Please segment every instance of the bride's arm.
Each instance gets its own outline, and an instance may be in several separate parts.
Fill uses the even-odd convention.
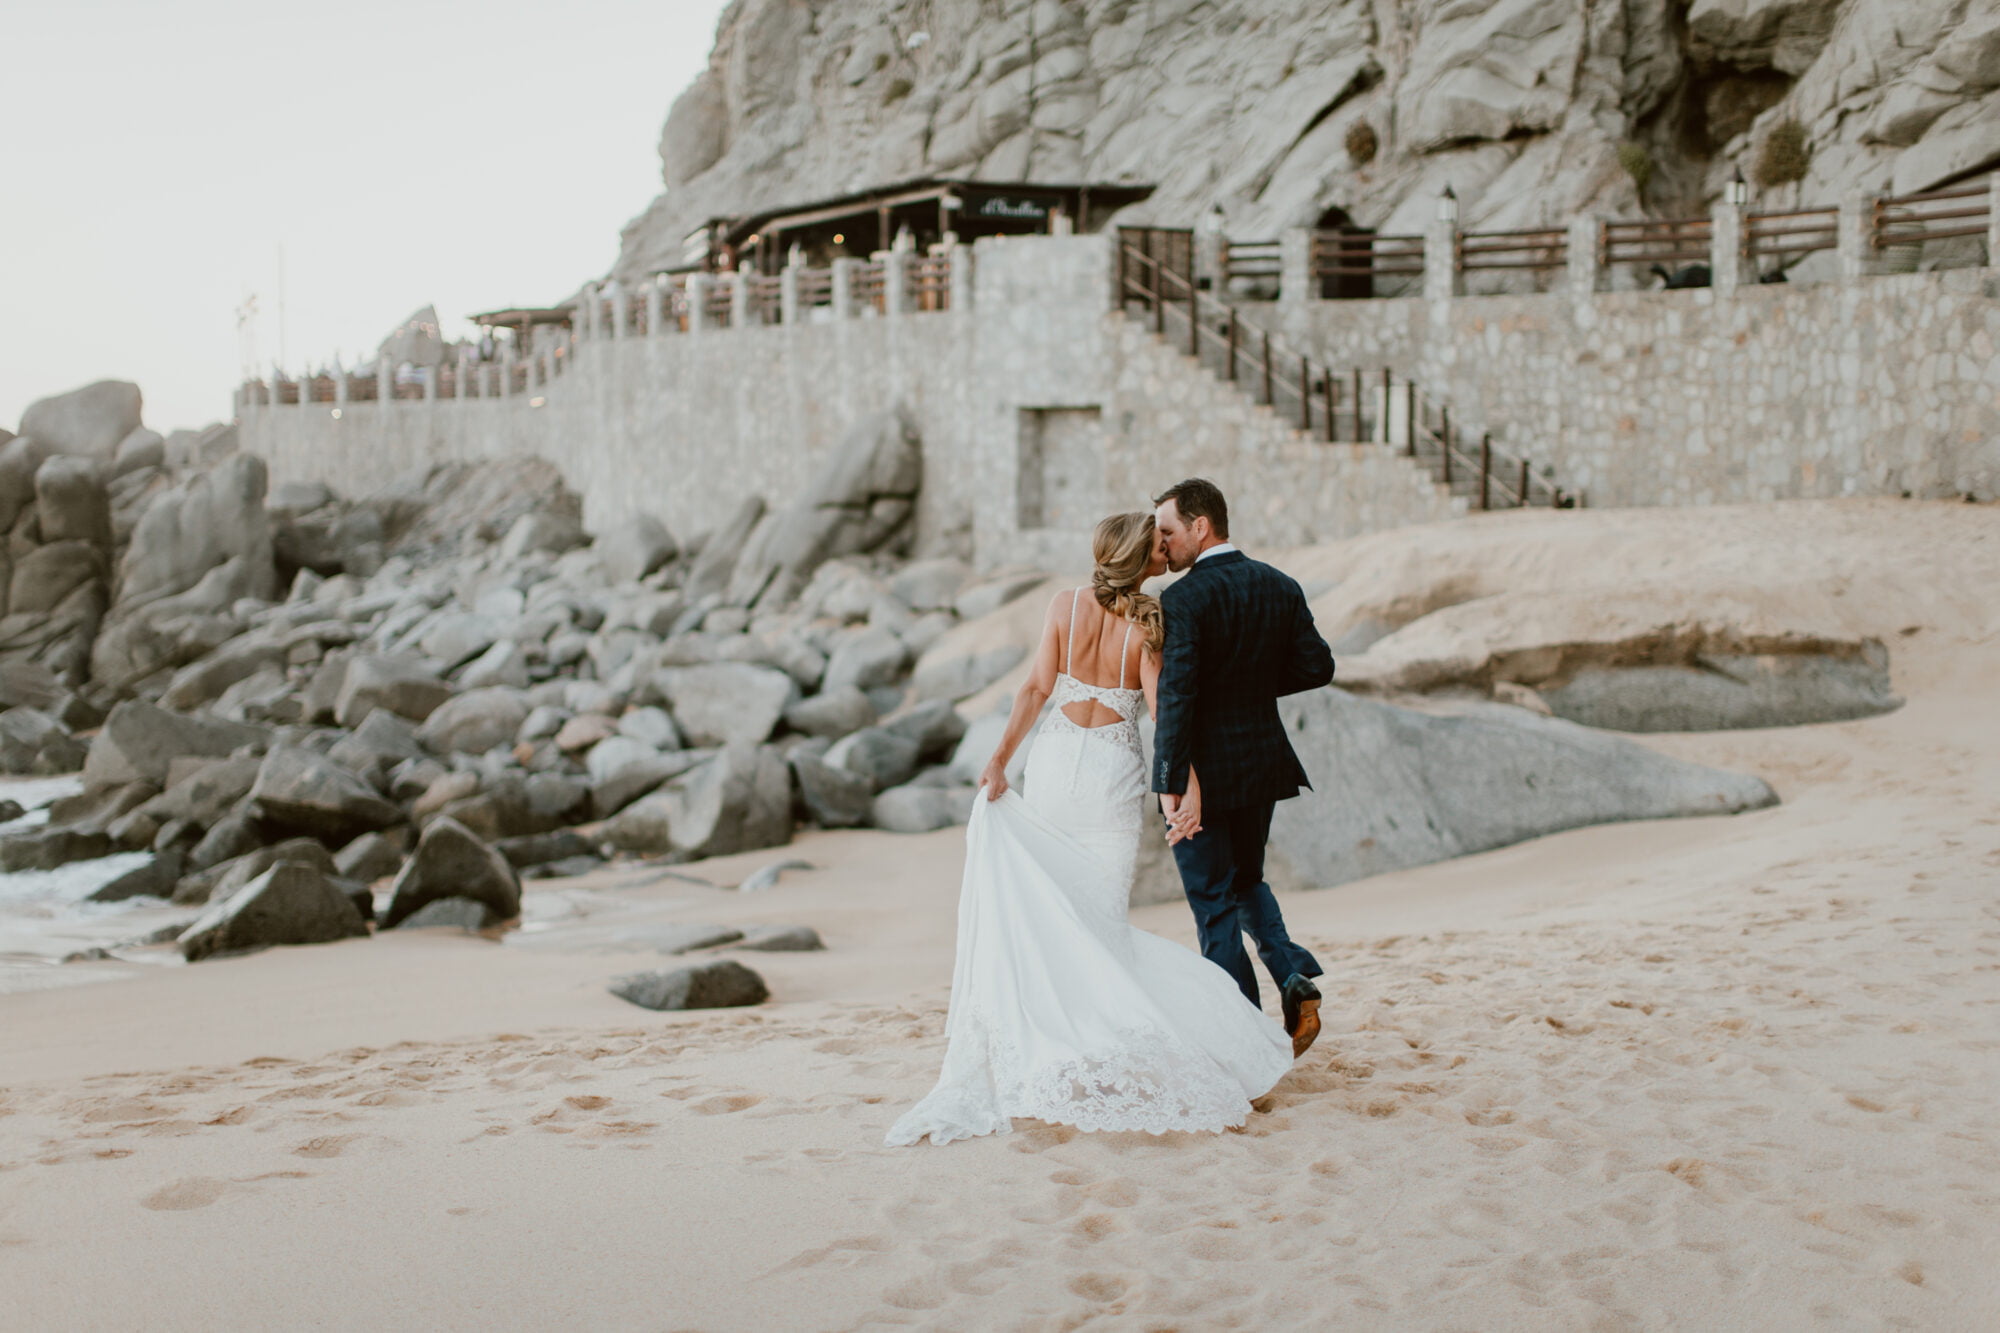
[[[1005,771],[1015,752],[1039,716],[1054,687],[1060,655],[1060,630],[1066,623],[1073,592],[1062,592],[1052,600],[1035,660],[1028,675],[1017,692],[1003,736],[978,781],[990,800],[997,800],[1009,787]]]
[[[1167,839],[1170,846],[1200,832],[1201,789],[1196,771],[1190,763],[1186,791],[1169,829]],[[1157,722],[1157,687],[1161,669],[1160,656],[1147,650],[1142,652],[1140,668],[1141,684],[1150,714]]]

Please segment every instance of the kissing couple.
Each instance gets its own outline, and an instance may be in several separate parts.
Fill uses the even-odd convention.
[[[1329,683],[1335,666],[1296,581],[1231,545],[1226,499],[1212,482],[1190,478],[1162,493],[1153,512],[1111,515],[1094,530],[1092,584],[1055,595],[1030,676],[1020,689],[969,820],[945,1058],[936,1088],[897,1121],[885,1140],[891,1147],[1008,1132],[1015,1117],[1062,1123],[1086,1130],[1217,1131],[1246,1123],[1252,1100],[1268,1091],[1319,1033],[1319,963],[1291,940],[1262,868],[1274,805],[1310,785],[1282,727],[1275,700]],[[1151,786],[1198,930],[1202,955],[1130,925],[1127,907]],[[1264,1014],[1246,932],[1281,992],[1283,1027]],[[1037,731],[1017,793],[1004,770],[1031,728]],[[1137,726],[1142,706],[1156,719],[1151,781]],[[1171,570],[1185,573],[1157,600],[1140,591],[1145,580]]]

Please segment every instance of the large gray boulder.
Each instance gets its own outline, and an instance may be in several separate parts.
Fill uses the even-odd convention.
[[[111,786],[143,781],[164,787],[172,759],[193,756],[223,757],[243,746],[264,743],[269,735],[263,728],[214,718],[177,714],[139,700],[128,700],[116,706],[93,741],[82,773],[88,786]]]
[[[591,806],[598,818],[606,818],[625,808],[635,800],[691,767],[692,758],[681,752],[666,753],[641,741],[623,736],[613,736],[594,746],[585,760],[591,786]]]
[[[1539,695],[1555,715],[1588,726],[1628,732],[1679,732],[1775,727],[1848,720],[1891,712],[1903,703],[1890,688],[1887,652],[1879,642],[1870,641],[1859,654],[1706,654],[1689,666],[1592,667],[1577,672],[1562,686],[1539,688]]]
[[[101,545],[83,540],[69,540],[36,547],[14,563],[8,587],[7,609],[11,617],[51,614],[80,589],[103,586],[109,568]]]
[[[592,548],[607,577],[616,583],[636,582],[673,559],[679,548],[665,525],[651,515],[637,514],[618,522],[596,538]]]
[[[441,616],[422,633],[417,644],[427,656],[441,663],[449,670],[482,654],[507,632],[507,624],[498,617],[471,612],[452,612]]]
[[[877,722],[878,713],[866,694],[860,688],[851,685],[825,690],[817,695],[794,702],[784,713],[784,722],[795,730],[809,735],[836,739]]]
[[[91,860],[111,854],[118,849],[106,832],[63,827],[46,827],[0,836],[0,872],[55,869],[75,861]]]
[[[886,628],[870,627],[847,635],[839,641],[829,656],[821,683],[822,689],[831,691],[849,687],[866,690],[895,684],[909,664],[908,648],[901,638]]]
[[[878,551],[907,534],[923,476],[921,444],[912,425],[900,411],[874,412],[855,424],[795,502],[765,518],[742,551],[728,584],[728,600],[735,605],[785,606],[798,597],[820,564],[830,558]]]
[[[32,438],[51,450],[109,462],[122,440],[141,427],[142,396],[139,387],[131,382],[104,380],[32,402],[21,416],[19,435]]]
[[[177,939],[183,955],[190,963],[217,955],[277,945],[303,945],[368,935],[368,926],[350,898],[325,873],[297,862],[283,860],[226,898],[212,903]]]
[[[1004,643],[958,651],[946,640],[937,644],[918,662],[912,678],[912,692],[918,699],[956,701],[970,697],[1003,677],[1029,654],[1028,646],[1018,643]]]
[[[1475,704],[1458,713],[1420,712],[1350,695],[1332,686],[1280,700],[1278,709],[1315,789],[1278,804],[1267,851],[1267,878],[1279,889],[1322,887],[1518,843],[1564,830],[1602,823],[1740,813],[1776,804],[1777,796],[1763,779],[1675,759],[1620,737],[1501,704]],[[1179,895],[1180,885],[1162,838],[1145,836],[1134,902],[1166,901]]]
[[[480,753],[511,745],[529,711],[529,706],[517,691],[502,687],[489,687],[459,695],[437,708],[425,722],[418,735],[423,744],[435,753]]]
[[[243,591],[237,595],[274,600],[278,592],[269,521],[263,502],[269,476],[264,462],[253,455],[238,454],[156,496],[140,518],[119,569],[119,601],[126,606],[142,604],[191,590],[210,572],[233,560],[240,562]]]
[[[951,757],[956,747],[967,733],[968,725],[962,715],[948,702],[933,701],[919,704],[884,724],[886,730],[917,743],[920,763],[943,762]]]
[[[689,744],[700,747],[758,743],[769,737],[796,694],[796,683],[782,671],[746,663],[717,663],[707,665],[664,669],[654,674],[655,685],[667,702],[680,731]]]
[[[645,853],[672,851],[691,857],[706,857],[785,844],[791,836],[791,783],[785,759],[772,748],[738,743],[725,748],[719,755],[669,786],[634,803],[604,826],[605,839],[621,849]]]
[[[371,712],[355,730],[335,743],[327,753],[328,758],[386,790],[390,773],[400,763],[424,758],[426,753],[410,723],[384,707]]]
[[[213,702],[232,686],[262,671],[275,669],[283,671],[288,655],[283,645],[270,640],[244,636],[178,671],[159,700],[164,707],[181,711],[197,708]]]
[[[766,505],[761,496],[752,495],[744,498],[718,526],[706,535],[688,571],[683,587],[686,598],[691,604],[723,593],[728,586],[734,570],[748,543],[765,517]]]
[[[919,784],[908,784],[883,791],[873,799],[869,820],[874,826],[891,832],[920,833],[965,823],[969,818],[976,792],[970,786],[942,786]]]
[[[33,774],[52,775],[75,771],[83,762],[88,748],[73,736],[57,719],[36,709],[15,707],[0,713],[0,772],[21,775]]]
[[[453,695],[450,687],[421,663],[407,657],[367,654],[349,658],[341,668],[333,711],[341,727],[357,728],[378,708],[414,722],[424,722]]]
[[[666,1011],[749,1006],[759,1004],[769,997],[769,990],[759,975],[736,960],[722,959],[681,968],[630,973],[613,979],[608,988],[611,993],[645,1009]]]
[[[853,733],[834,743],[825,756],[826,763],[867,779],[876,791],[904,784],[914,776],[919,765],[921,747],[918,741],[881,726],[873,726]]]
[[[814,822],[824,827],[854,827],[868,822],[876,787],[869,778],[827,763],[820,757],[803,748],[793,752],[789,759],[802,803]]]
[[[401,809],[378,795],[364,780],[329,759],[297,746],[277,746],[265,758],[249,795],[261,820],[275,827],[304,833],[330,842],[343,842],[362,833],[386,829],[404,821]]]
[[[23,512],[36,502],[35,478],[40,468],[55,450],[26,436],[9,439],[0,449],[0,530],[12,531]]]
[[[450,817],[439,817],[426,826],[415,851],[392,884],[389,904],[381,916],[382,928],[392,928],[430,902],[455,897],[466,898],[485,905],[499,922],[519,916],[521,890],[518,874],[503,855]]]
[[[42,463],[35,476],[38,521],[42,542],[83,541],[105,549],[112,541],[111,507],[96,464],[85,458],[58,455]]]

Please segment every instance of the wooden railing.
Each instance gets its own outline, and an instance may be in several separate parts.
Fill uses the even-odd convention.
[[[911,260],[908,267],[909,300],[912,309],[919,312],[935,312],[949,309],[951,297],[951,256],[945,251],[918,256]]]
[[[1257,241],[1231,241],[1224,238],[1220,247],[1220,271],[1225,282],[1244,280],[1275,283],[1281,279],[1281,243],[1277,240]]]
[[[1709,262],[1712,231],[1711,218],[1701,217],[1638,221],[1606,221],[1601,226],[1599,236],[1599,261],[1605,268],[1617,263],[1658,264],[1666,265]]]
[[[799,270],[796,280],[798,305],[803,309],[819,306],[829,306],[832,302],[832,275],[830,269],[808,269]]]
[[[1251,396],[1303,434],[1329,442],[1376,442],[1401,448],[1455,494],[1466,495],[1483,509],[1534,504],[1571,508],[1576,501],[1546,478],[1535,474],[1526,459],[1495,449],[1484,432],[1473,444],[1444,407],[1389,371],[1337,370],[1287,346],[1263,329],[1246,329],[1234,305],[1199,290],[1191,273],[1178,272],[1137,244],[1121,243],[1118,266],[1121,309],[1129,316],[1145,318],[1161,337]]]
[[[1458,269],[1462,271],[1489,270],[1521,270],[1542,271],[1564,268],[1568,262],[1568,235],[1565,229],[1530,229],[1525,230],[1460,233],[1457,237],[1455,255]]]
[[[781,323],[783,318],[782,299],[783,279],[775,275],[749,274],[743,279],[747,286],[748,318],[752,325],[764,324],[773,325]]]
[[[1870,247],[1875,250],[1962,237],[1985,237],[1988,233],[1991,186],[1983,180],[1951,188],[1899,196],[1880,196],[1874,201],[1870,221]],[[1989,257],[1990,264],[2000,257]]]
[[[1803,254],[1837,248],[1839,210],[1835,207],[1748,213],[1743,216],[1742,253],[1752,259]]]
[[[1318,231],[1313,233],[1310,249],[1310,277],[1325,295],[1329,288],[1354,288],[1352,293],[1343,290],[1340,294],[1372,295],[1372,279],[1383,277],[1414,277],[1425,272],[1425,238],[1415,235],[1389,235],[1361,232]],[[1357,284],[1362,280],[1370,280],[1371,292],[1361,293]]]
[[[878,314],[886,311],[886,276],[883,263],[877,259],[855,263],[850,270],[850,301],[854,309],[873,308]]]

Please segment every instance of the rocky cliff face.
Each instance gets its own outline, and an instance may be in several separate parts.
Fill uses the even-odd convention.
[[[1737,164],[1754,180],[1801,176],[1760,190],[1759,203],[1830,202],[1850,188],[1921,189],[2000,159],[2000,0],[838,0],[735,0],[723,13],[709,67],[673,104],[660,143],[667,191],[626,228],[618,273],[629,278],[678,262],[680,239],[704,220],[937,172],[997,180],[1151,182],[1160,188],[1130,219],[1186,226],[1219,202],[1237,239],[1263,238],[1340,208],[1360,223],[1395,231],[1420,229],[1447,183],[1459,194],[1466,226],[1535,226],[1586,208],[1631,216],[1693,210],[1716,196]],[[1757,171],[1780,125],[1802,127],[1804,147]]]

